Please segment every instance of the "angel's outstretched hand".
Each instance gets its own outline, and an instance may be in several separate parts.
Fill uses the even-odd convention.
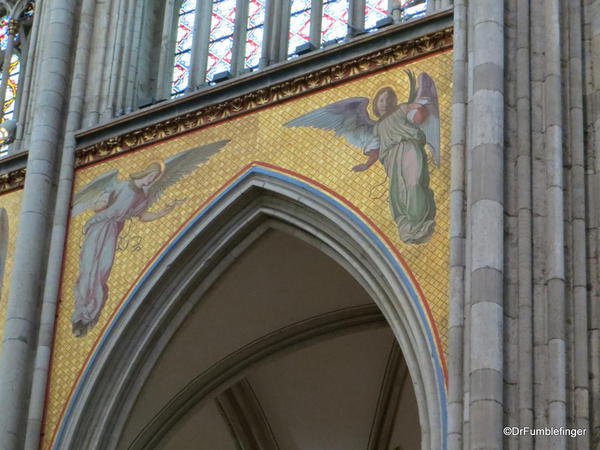
[[[184,198],[182,199],[176,199],[166,205],[166,209],[172,210],[173,209],[177,206],[185,202],[187,200]]]
[[[361,172],[367,170],[369,166],[365,163],[361,164],[359,164],[353,167],[352,170],[352,171],[357,172]]]

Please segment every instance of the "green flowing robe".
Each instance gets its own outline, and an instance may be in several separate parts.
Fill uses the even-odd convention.
[[[424,243],[430,239],[435,230],[435,219],[436,209],[433,192],[429,186],[429,175],[427,157],[425,150],[426,139],[422,130],[409,120],[404,112],[399,108],[382,118],[375,126],[375,139],[365,147],[365,154],[379,147],[379,159],[386,171],[389,181],[389,203],[392,215],[397,225],[400,239],[407,243]],[[406,176],[406,167],[403,171],[403,157],[412,149],[415,153],[417,166],[411,169],[417,171],[416,183],[411,184]]]

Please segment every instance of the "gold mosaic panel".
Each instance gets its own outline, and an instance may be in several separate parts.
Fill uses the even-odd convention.
[[[204,202],[246,165],[253,161],[261,161],[294,171],[324,185],[349,201],[373,221],[398,249],[415,275],[428,301],[445,348],[447,328],[449,269],[450,112],[451,98],[452,52],[446,51],[411,63],[391,68],[342,85],[323,90],[263,109],[257,112],[208,127],[78,170],[76,174],[75,192],[97,177],[113,169],[120,169],[120,180],[150,164],[196,146],[225,139],[232,139],[223,149],[197,170],[164,192],[151,211],[159,211],[170,202],[181,198],[185,201],[169,214],[151,223],[129,219],[119,237],[119,246],[108,282],[109,296],[96,326],[84,337],[73,337],[70,320],[74,310],[74,289],[78,274],[80,247],[83,241],[83,226],[94,213],[89,211],[71,219],[66,251],[61,300],[59,307],[45,427],[44,448],[48,448],[72,389],[102,331],[150,260]],[[383,86],[393,86],[401,103],[407,100],[408,84],[404,68],[430,74],[437,86],[440,108],[442,165],[437,169],[430,160],[430,186],[434,192],[437,207],[436,230],[429,242],[422,244],[404,244],[398,237],[396,224],[391,216],[387,195],[388,180],[381,164],[377,163],[365,172],[352,172],[352,167],[367,160],[361,149],[352,146],[332,132],[313,128],[288,128],[281,125],[300,115],[333,102],[356,96],[372,97]]]
[[[0,250],[0,258],[4,258],[4,270],[0,274],[0,342],[2,342],[4,324],[9,290],[10,278],[13,262],[13,257],[20,214],[22,195],[22,189],[13,191],[0,195],[0,207],[6,211],[8,230],[8,242],[0,244],[0,248],[6,248],[6,253],[4,257],[4,249]],[[0,261],[0,268],[2,265],[2,261]]]

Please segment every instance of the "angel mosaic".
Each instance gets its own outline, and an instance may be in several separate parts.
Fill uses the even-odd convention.
[[[164,160],[151,163],[145,169],[131,174],[124,181],[118,178],[119,170],[114,170],[104,173],[90,182],[75,194],[72,210],[72,216],[76,216],[91,208],[95,213],[85,224],[83,230],[83,242],[80,249],[79,274],[75,289],[75,309],[72,319],[72,330],[74,335],[78,337],[84,336],[95,326],[108,296],[108,281],[115,257],[119,236],[126,222],[134,217],[143,222],[150,222],[161,218],[168,214],[185,201],[179,198],[158,211],[149,211],[150,207],[159,199],[166,189],[177,183],[184,177],[194,171],[230,141],[223,140],[181,152]]]
[[[335,131],[336,135],[344,137],[348,143],[361,149],[368,159],[351,169],[356,172],[366,171],[378,161],[382,164],[389,180],[388,196],[390,209],[398,230],[400,239],[406,243],[415,244],[427,242],[435,231],[436,206],[433,192],[429,186],[429,170],[426,149],[430,151],[433,163],[438,167],[440,163],[440,127],[438,97],[434,80],[425,71],[416,77],[413,72],[405,69],[409,82],[409,95],[406,103],[399,103],[394,88],[384,87],[377,92],[372,102],[372,110],[377,120],[371,119],[368,111],[369,99],[365,97],[353,97],[330,104],[300,116],[284,125],[288,127],[311,127]]]

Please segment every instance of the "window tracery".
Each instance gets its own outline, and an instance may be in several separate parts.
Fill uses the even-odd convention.
[[[178,21],[173,74],[172,80],[171,95],[176,96],[182,94],[189,85],[190,77],[192,48],[196,10],[196,0],[184,0],[180,8]]]
[[[5,131],[0,136],[0,157],[5,157],[8,152],[8,146],[15,137],[6,135],[6,128],[16,128],[14,122],[16,118],[19,89],[19,83],[23,66],[22,56],[25,51],[22,39],[31,24],[35,9],[35,1],[30,1],[24,4],[18,4],[19,8],[11,11],[4,9],[4,15],[0,17],[0,48],[3,54],[0,62],[1,66],[0,77],[0,100],[1,110],[0,123],[10,122],[14,125],[1,128]]]
[[[236,5],[236,0],[213,0],[212,17],[210,29],[210,37],[208,51],[208,62],[206,76],[207,81],[211,81],[215,74],[231,70],[234,34],[237,8]]]
[[[321,29],[321,42],[324,43],[343,39],[347,36],[348,30],[349,0],[326,0],[323,4],[323,11]]]
[[[252,70],[258,68],[260,58],[262,49],[264,34],[264,30],[266,10],[266,4],[265,0],[249,0],[249,6],[246,39],[245,58],[245,68]]]
[[[393,17],[396,23],[425,15],[428,0],[366,0],[362,3],[348,0],[291,0],[281,3],[271,0],[214,0],[198,2],[198,0],[180,0],[170,96],[179,96],[191,88],[212,83],[258,69],[260,64],[267,64],[297,56],[302,45],[309,43],[308,50],[335,42],[339,42],[363,31],[377,31],[382,19]],[[274,56],[271,49],[266,49],[266,41],[281,41],[272,47],[280,48]],[[361,4],[365,6],[360,11],[355,10]],[[350,16],[354,18],[350,27]],[[264,56],[266,62],[261,62]]]
[[[292,0],[291,3],[290,18],[290,22],[288,34],[288,57],[293,56],[298,46],[310,41],[311,6],[311,0]]]

